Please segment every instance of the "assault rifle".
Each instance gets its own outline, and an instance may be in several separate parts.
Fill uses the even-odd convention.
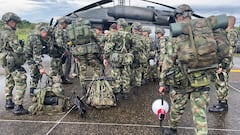
[[[72,95],[71,99],[75,107],[78,111],[81,117],[82,118],[83,118],[86,112],[86,106],[87,106],[83,101],[84,95],[83,98],[79,98],[81,97],[77,96],[75,90]]]

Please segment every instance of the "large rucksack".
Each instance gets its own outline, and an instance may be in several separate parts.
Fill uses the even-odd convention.
[[[89,87],[87,91],[87,98],[86,103],[96,108],[100,109],[105,108],[109,108],[113,106],[116,106],[116,101],[115,96],[111,87],[107,80],[103,79],[97,79],[99,80],[94,80],[91,82]]]
[[[183,64],[187,65],[187,67],[193,69],[206,67],[211,66],[218,63],[221,58],[227,57],[229,50],[229,43],[226,38],[227,36],[225,31],[224,33],[224,30],[227,26],[228,22],[227,17],[228,16],[222,15],[219,16],[207,18],[197,19],[192,20],[190,23],[177,23],[171,24],[171,30],[173,37],[175,37],[179,40],[181,40],[179,46],[181,46],[177,53],[178,53],[178,60]]]
[[[93,35],[92,30],[91,32],[91,27],[88,25],[80,23],[76,24],[75,24],[71,26],[70,27],[68,31],[68,34],[71,41],[73,41],[74,45],[79,45],[86,44],[90,42],[91,38]]]

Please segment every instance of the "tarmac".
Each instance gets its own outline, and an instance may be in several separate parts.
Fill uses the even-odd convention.
[[[12,113],[12,110],[5,110],[4,83],[5,79],[3,69],[0,69],[0,113],[0,135],[162,135],[162,131],[159,124],[159,121],[154,113],[152,112],[151,107],[153,101],[160,98],[158,91],[158,82],[152,82],[141,87],[137,95],[132,92],[128,100],[121,100],[119,104],[115,107],[100,110],[91,107],[87,107],[87,112],[84,118],[82,118],[74,107],[62,114],[48,115],[27,115],[17,116]],[[240,135],[240,93],[240,72],[240,58],[234,58],[234,67],[230,74],[229,83],[229,108],[228,112],[222,113],[207,113],[209,130],[209,135]],[[178,127],[178,135],[194,135],[194,126],[189,102]],[[79,82],[77,78],[72,80],[75,84],[67,85],[63,85],[65,93],[69,96],[74,90],[79,92]],[[209,107],[217,102],[214,84],[211,84]],[[29,86],[25,94],[24,105],[25,109],[31,105],[31,100],[29,94]],[[47,56],[44,60],[45,67],[49,68],[49,59]],[[163,122],[163,127],[168,127],[167,121],[168,117]],[[27,71],[28,79],[28,85],[29,83],[29,71]],[[165,99],[169,102],[168,96],[166,94]]]

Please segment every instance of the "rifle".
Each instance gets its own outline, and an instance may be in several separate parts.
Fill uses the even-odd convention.
[[[75,89],[71,97],[71,101],[72,101],[75,107],[78,111],[81,117],[82,118],[83,118],[86,112],[86,106],[87,106],[83,101],[83,100],[85,96],[84,95],[81,99],[79,96],[76,95]]]

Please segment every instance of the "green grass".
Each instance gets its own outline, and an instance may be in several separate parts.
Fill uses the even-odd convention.
[[[16,33],[18,36],[18,40],[24,40],[25,42],[26,45],[27,43],[27,36],[34,31],[31,29],[18,29],[16,32]]]

